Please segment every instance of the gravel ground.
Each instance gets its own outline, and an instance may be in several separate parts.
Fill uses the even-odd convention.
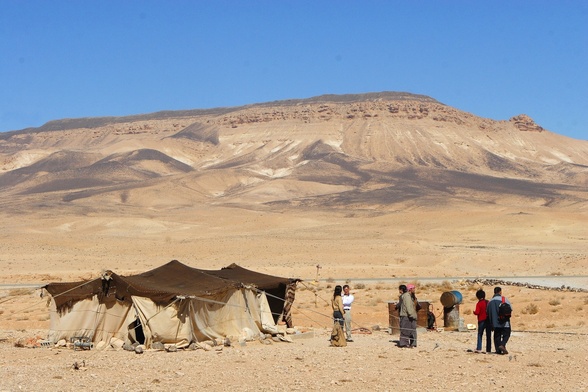
[[[396,337],[382,331],[354,335],[354,341],[344,348],[329,347],[329,330],[316,329],[293,337],[292,342],[273,342],[267,345],[257,341],[210,350],[181,350],[174,352],[147,350],[142,354],[112,349],[83,351],[64,348],[16,348],[13,341],[19,332],[15,331],[0,344],[0,391],[74,391],[87,390],[130,391],[166,391],[180,389],[218,391],[232,390],[249,391],[323,390],[329,388],[351,391],[395,391],[402,387],[425,391],[451,390],[470,391],[490,390],[569,391],[587,390],[588,386],[585,371],[588,367],[586,349],[587,335],[579,333],[542,333],[514,332],[508,347],[509,355],[470,353],[476,332],[420,332],[419,347],[414,349],[402,349],[395,346]]]

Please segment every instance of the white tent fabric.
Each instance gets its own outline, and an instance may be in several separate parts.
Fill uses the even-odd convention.
[[[94,342],[104,341],[109,342],[111,338],[126,339],[128,332],[126,326],[133,322],[135,317],[129,304],[114,300],[106,302],[100,302],[97,296],[92,296],[91,298],[75,303],[70,310],[60,315],[52,298],[50,305],[50,325],[49,340],[55,342],[64,339],[68,340],[74,337],[80,337],[89,338]]]
[[[137,341],[139,335],[135,329],[139,325],[144,338],[141,342],[148,346],[157,341],[166,344],[174,344],[178,347],[186,347],[192,342],[197,342],[216,338],[229,337],[236,339],[254,340],[264,333],[277,333],[278,329],[271,314],[265,293],[244,288],[228,291],[213,298],[191,298],[179,299],[168,305],[160,305],[145,297],[131,296],[131,303],[114,300],[107,303],[100,302],[97,296],[75,303],[72,308],[62,315],[58,315],[54,301],[51,306],[51,329],[49,339],[55,342],[61,339],[69,339],[73,337],[87,337],[96,342],[103,341],[108,343],[112,337],[127,341]]]

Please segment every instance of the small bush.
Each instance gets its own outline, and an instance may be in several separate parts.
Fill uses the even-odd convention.
[[[539,310],[537,305],[536,305],[532,303],[530,304],[528,304],[522,311],[523,314],[537,314]]]
[[[551,328],[549,329],[554,328],[555,328],[555,324],[551,323],[551,324],[546,325],[546,328]]]
[[[453,286],[450,281],[443,281],[440,286],[440,289],[444,291],[449,291],[453,290]]]
[[[358,283],[354,285],[354,289],[365,289],[366,285],[363,283]]]
[[[560,300],[554,298],[549,301],[549,305],[553,306],[557,306],[561,304]]]

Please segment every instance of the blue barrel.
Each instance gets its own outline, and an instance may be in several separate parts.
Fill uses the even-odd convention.
[[[463,298],[462,294],[458,291],[453,290],[455,291],[452,291],[444,292],[441,296],[440,300],[442,304],[445,308],[451,308],[456,305],[462,303],[463,299]]]

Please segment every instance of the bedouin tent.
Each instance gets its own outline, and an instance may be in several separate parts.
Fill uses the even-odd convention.
[[[95,280],[63,283],[51,283],[43,287],[50,295],[50,330],[48,339],[53,342],[63,339],[86,338],[96,343],[102,341],[108,343],[113,337],[131,343],[138,342],[149,347],[155,342],[185,347],[194,342],[226,337],[251,340],[263,333],[277,333],[277,321],[282,319],[291,324],[290,309],[298,279],[282,278],[251,271],[234,264],[220,270],[208,271],[190,267],[174,260],[162,266],[137,275],[123,276],[108,270]]]

